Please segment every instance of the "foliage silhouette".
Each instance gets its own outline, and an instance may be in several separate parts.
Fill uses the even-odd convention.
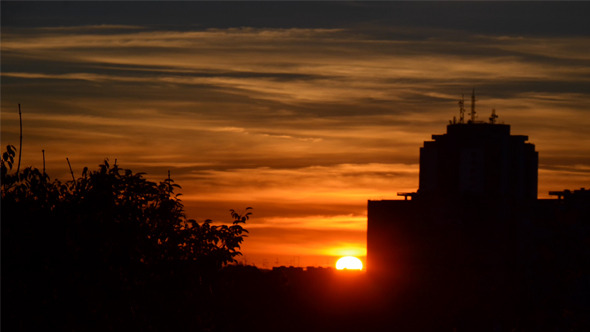
[[[205,328],[213,323],[207,318],[212,316],[204,304],[213,297],[211,284],[222,266],[236,262],[236,256],[240,255],[240,246],[248,232],[243,226],[252,214],[248,207],[243,215],[231,209],[232,225],[213,225],[210,220],[200,223],[186,217],[183,205],[176,190],[181,188],[170,178],[158,183],[146,180],[143,173],[134,173],[106,160],[94,172],[85,167],[80,177],[68,182],[52,181],[47,175],[32,166],[11,174],[16,149],[9,144],[1,159],[2,237],[3,314],[2,327],[24,330],[51,327],[72,330],[87,329],[90,322],[96,322],[92,329],[121,329],[125,326],[144,329],[172,329],[175,321],[187,323],[188,310],[191,314],[192,326]],[[163,311],[169,316],[165,321],[159,321]]]

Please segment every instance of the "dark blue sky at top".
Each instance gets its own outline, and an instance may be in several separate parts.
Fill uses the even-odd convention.
[[[123,24],[127,25],[154,26],[176,30],[207,28],[250,27],[267,28],[327,28],[369,26],[377,27],[398,26],[421,27],[439,29],[464,30],[473,33],[482,33],[536,35],[587,35],[590,31],[590,21],[587,16],[590,11],[590,2],[304,2],[249,2],[125,1],[99,2],[95,1],[65,2],[20,2],[2,1],[2,27],[43,27]]]

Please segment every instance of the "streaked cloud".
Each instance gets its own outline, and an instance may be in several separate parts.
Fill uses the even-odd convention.
[[[169,169],[182,190],[189,218],[226,220],[227,209],[255,206],[252,233],[245,250],[259,254],[266,250],[287,255],[296,249],[307,255],[332,255],[347,249],[363,252],[367,199],[397,199],[396,192],[417,190],[419,147],[434,134],[444,133],[447,121],[457,114],[457,100],[475,87],[478,92],[478,118],[485,121],[494,107],[502,120],[512,125],[512,133],[527,135],[540,153],[539,194],[545,198],[549,190],[590,186],[590,116],[590,54],[588,34],[573,30],[575,13],[553,32],[540,25],[525,30],[517,19],[507,18],[507,25],[491,28],[484,10],[481,22],[450,20],[438,15],[420,25],[404,15],[418,15],[420,6],[439,6],[443,12],[456,6],[452,4],[334,4],[334,11],[321,16],[324,21],[283,19],[275,22],[264,16],[255,21],[234,14],[235,25],[196,14],[199,20],[188,22],[179,13],[177,25],[162,25],[138,17],[85,22],[58,13],[69,25],[20,24],[11,18],[2,25],[2,144],[18,142],[18,103],[23,104],[24,132],[23,163],[40,166],[42,149],[46,150],[48,174],[64,179],[69,175],[64,159],[68,156],[76,170],[99,163],[105,158],[116,159],[124,167],[147,172],[150,179],[163,179]],[[298,12],[314,4],[282,5],[272,10]],[[351,20],[343,20],[335,13],[365,12]],[[552,12],[544,9],[529,18],[534,23]],[[176,4],[175,6],[204,6],[217,13],[216,4]],[[526,10],[523,4],[497,4],[521,10]],[[469,10],[491,6],[486,4],[468,4]],[[11,9],[25,20],[27,13]]]

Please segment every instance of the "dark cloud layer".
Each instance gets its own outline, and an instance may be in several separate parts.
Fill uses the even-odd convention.
[[[374,28],[375,34],[383,36],[384,27],[393,26],[423,27],[464,31],[477,34],[572,35],[585,36],[590,28],[587,18],[590,6],[587,2],[570,2],[566,3],[546,2],[357,2],[291,2],[287,1],[265,2],[195,2],[184,1],[174,2],[129,1],[105,2],[96,1],[78,2],[17,2],[5,1],[2,5],[2,24],[6,27],[54,27],[90,25],[115,25],[148,26],[155,30],[164,28],[186,30],[209,28],[255,27],[262,28],[330,28],[366,26]]]

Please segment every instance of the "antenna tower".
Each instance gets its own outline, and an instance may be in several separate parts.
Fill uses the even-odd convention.
[[[496,110],[494,109],[492,109],[492,113],[489,119],[491,124],[495,124],[498,117],[496,114]]]
[[[464,115],[465,111],[464,104],[464,96],[462,93],[462,96],[458,103],[460,108],[460,114],[459,123],[463,124],[464,122]]]

